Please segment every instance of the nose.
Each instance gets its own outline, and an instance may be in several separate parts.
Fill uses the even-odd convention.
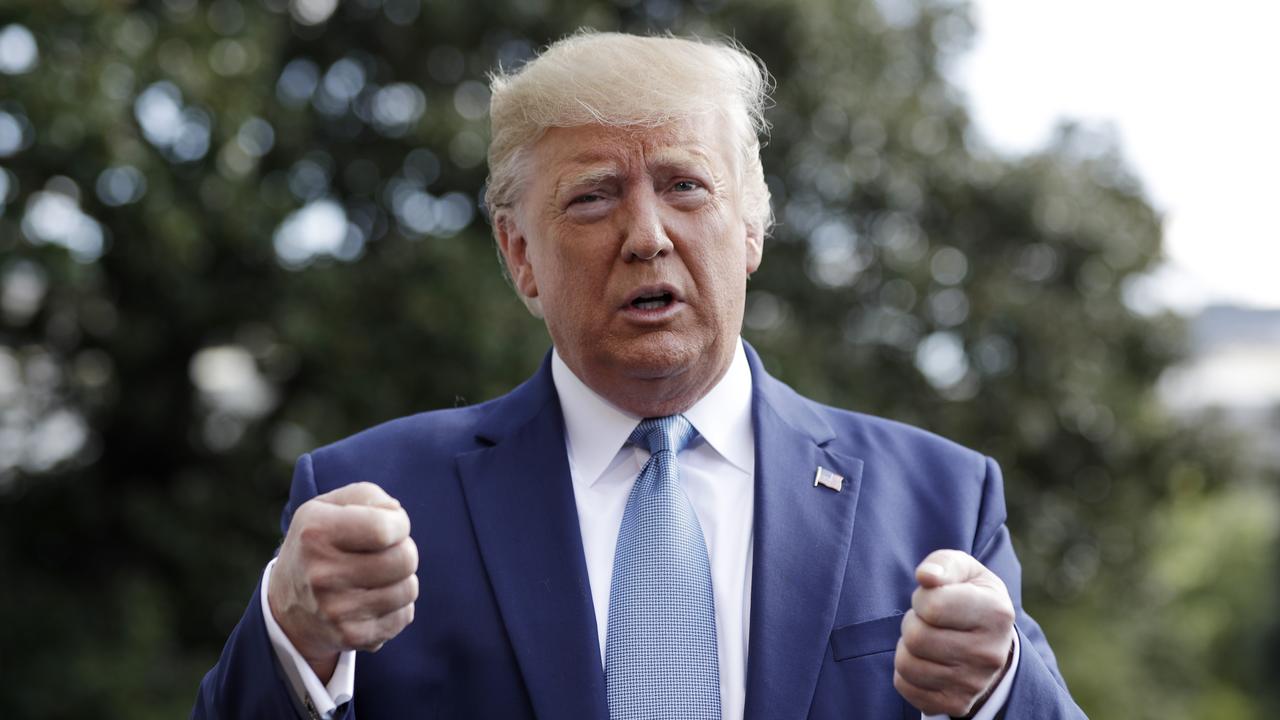
[[[621,254],[624,261],[629,262],[653,260],[671,251],[674,246],[667,234],[663,225],[659,201],[652,188],[643,188],[631,195],[628,204],[629,208],[623,229],[624,236],[621,248]]]

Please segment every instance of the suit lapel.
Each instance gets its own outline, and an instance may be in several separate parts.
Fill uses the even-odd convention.
[[[828,451],[822,446],[834,436],[828,424],[811,409],[808,402],[765,373],[757,355],[747,347],[755,387],[752,413],[756,447],[755,507],[750,626],[745,720],[783,720],[807,716],[828,644],[847,563],[862,470],[861,460]],[[820,466],[844,477],[840,492],[814,485],[814,476]]]
[[[491,446],[456,457],[462,485],[484,563],[537,717],[576,718],[606,720],[608,715],[597,630],[565,448],[563,420],[547,361],[537,375],[510,395],[496,402],[477,432],[478,439]]]

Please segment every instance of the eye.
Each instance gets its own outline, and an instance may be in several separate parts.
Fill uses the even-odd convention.
[[[587,204],[597,202],[604,199],[602,195],[595,193],[587,193],[574,197],[570,202],[571,205],[576,204]]]
[[[701,188],[700,184],[691,180],[679,180],[673,184],[672,189],[678,192],[689,192],[697,190]]]

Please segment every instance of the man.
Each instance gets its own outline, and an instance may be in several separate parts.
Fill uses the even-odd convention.
[[[768,77],[751,57],[730,46],[677,39],[583,33],[561,41],[519,71],[493,80],[489,202],[498,245],[517,293],[545,323],[555,346],[537,374],[510,394],[479,406],[427,413],[375,428],[300,458],[285,518],[286,539],[218,663],[202,683],[194,717],[541,718],[918,718],[924,715],[1027,718],[1079,717],[1041,632],[1020,607],[1019,569],[1007,534],[1000,476],[993,461],[917,429],[817,405],[772,378],[740,337],[747,277],[758,268],[771,215],[758,152]]]

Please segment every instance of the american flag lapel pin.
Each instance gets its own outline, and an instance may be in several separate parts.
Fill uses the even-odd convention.
[[[814,487],[823,486],[840,493],[844,477],[820,466],[817,470],[814,481]]]

